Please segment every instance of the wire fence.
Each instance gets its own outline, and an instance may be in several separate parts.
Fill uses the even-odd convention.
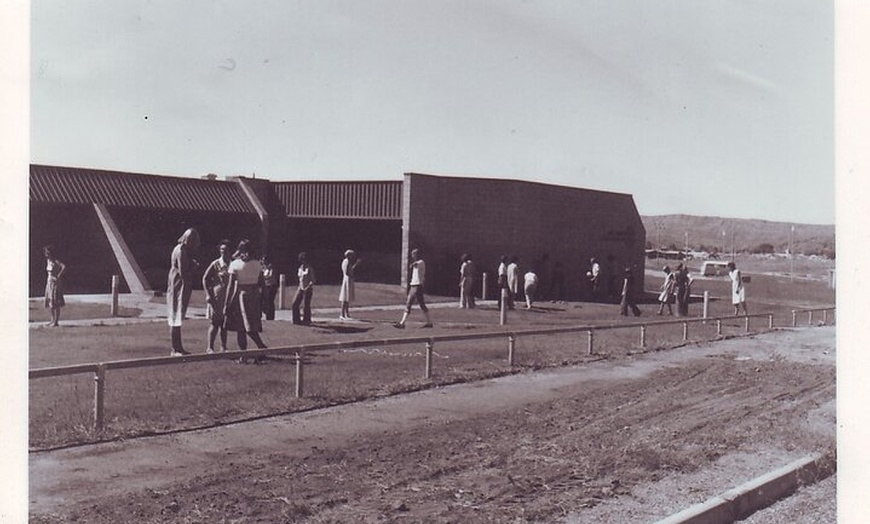
[[[253,359],[274,356],[286,356],[295,364],[294,382],[296,398],[302,398],[305,393],[305,364],[312,364],[311,356],[327,352],[382,351],[382,347],[419,344],[423,346],[423,378],[432,379],[435,363],[435,346],[452,342],[475,341],[501,338],[506,340],[505,357],[510,368],[517,367],[518,340],[524,338],[582,333],[586,335],[584,351],[588,355],[604,355],[597,350],[596,333],[614,330],[637,330],[639,348],[648,348],[650,330],[670,326],[682,326],[682,341],[689,341],[690,326],[701,324],[707,329],[715,325],[717,339],[723,336],[723,325],[741,321],[744,333],[750,333],[753,320],[765,319],[763,329],[774,330],[774,315],[769,312],[749,315],[708,318],[684,318],[664,321],[572,326],[514,330],[504,329],[468,334],[454,334],[331,342],[209,354],[196,354],[181,356],[154,357],[31,369],[28,378],[35,379],[85,374],[92,374],[94,382],[93,411],[93,428],[102,432],[105,423],[106,377],[108,371],[148,368],[158,366],[172,366],[240,358]],[[792,327],[798,327],[798,316],[808,314],[808,325],[814,325],[814,314],[822,313],[821,325],[827,325],[836,309],[832,307],[792,310]]]

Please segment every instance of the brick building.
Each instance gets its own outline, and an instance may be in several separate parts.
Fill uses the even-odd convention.
[[[546,281],[557,261],[565,268],[567,298],[585,298],[584,275],[591,257],[597,257],[606,270],[635,266],[639,290],[642,284],[645,231],[630,195],[511,180],[453,177],[406,173],[401,181],[322,182],[277,182],[245,177],[230,177],[222,181],[211,175],[199,179],[31,164],[30,173],[30,296],[42,295],[45,276],[41,248],[50,243],[70,269],[66,286],[67,293],[104,293],[110,291],[111,275],[121,275],[122,291],[141,292],[164,291],[171,247],[186,228],[197,227],[204,242],[198,255],[203,267],[216,256],[215,244],[221,239],[251,238],[259,254],[267,254],[291,286],[297,252],[307,251],[321,283],[339,282],[342,251],[355,248],[364,260],[358,275],[360,280],[404,284],[410,248],[422,247],[429,266],[428,293],[457,295],[459,256],[472,252],[479,271],[494,272],[501,254],[517,255],[523,268],[535,266]]]

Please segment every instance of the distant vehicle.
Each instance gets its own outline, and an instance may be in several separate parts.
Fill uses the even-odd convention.
[[[722,276],[728,274],[727,262],[721,261],[713,261],[709,260],[703,262],[701,269],[701,274],[704,276]]]

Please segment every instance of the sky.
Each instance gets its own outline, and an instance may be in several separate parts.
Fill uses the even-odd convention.
[[[598,0],[264,0],[253,3],[212,0],[83,0],[76,2],[34,1],[30,9],[30,157],[37,163],[194,177],[206,174],[255,176],[276,181],[398,179],[406,172],[519,179],[633,194],[641,215],[688,214],[819,224],[834,224],[834,5],[819,0],[621,0],[617,2]]]

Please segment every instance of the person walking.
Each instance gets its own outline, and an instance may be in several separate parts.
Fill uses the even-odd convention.
[[[689,316],[689,303],[691,291],[691,286],[692,280],[687,269],[682,262],[677,264],[675,274],[675,285],[677,312],[677,316],[684,317]]]
[[[529,270],[524,275],[524,290],[526,306],[528,310],[532,309],[537,292],[539,280],[537,275],[533,270]]]
[[[186,314],[193,288],[197,262],[194,257],[196,251],[200,246],[200,237],[198,231],[194,228],[189,228],[179,237],[170,257],[170,268],[167,281],[167,306],[172,348],[170,355],[179,356],[190,354],[183,347],[181,327]]]
[[[340,289],[339,298],[341,305],[340,320],[351,320],[349,310],[350,304],[355,300],[355,271],[359,260],[356,254],[353,250],[349,249],[345,252],[341,267],[342,273],[342,281]]]
[[[460,269],[460,308],[475,308],[474,288],[475,278],[475,267],[472,258],[470,254],[463,254],[461,259],[462,261]]]
[[[63,294],[62,277],[66,269],[66,265],[56,258],[53,251],[53,247],[49,245],[44,247],[43,252],[46,262],[46,268],[47,276],[44,301],[44,306],[50,310],[51,320],[47,325],[53,327],[59,327],[59,322],[61,309],[65,304],[65,299]]]
[[[636,317],[641,315],[641,311],[636,305],[634,297],[634,279],[630,268],[625,268],[624,272],[622,292],[621,291],[620,314],[623,316],[627,316],[630,309],[632,313]]]
[[[274,320],[276,307],[275,303],[278,287],[278,279],[273,267],[270,259],[264,256],[261,263],[263,268],[264,285],[261,297],[262,302],[261,309],[266,320]]]
[[[745,297],[745,287],[741,271],[737,269],[735,263],[733,262],[728,262],[727,267],[729,270],[729,278],[731,279],[732,299],[732,303],[734,307],[734,315],[737,316],[742,305],[745,316],[749,314],[746,304]]]
[[[403,329],[410,313],[413,303],[417,302],[425,317],[426,323],[421,327],[428,328],[433,327],[424,297],[424,290],[426,271],[426,264],[422,257],[422,252],[416,248],[411,251],[412,262],[409,267],[411,274],[407,297],[406,306],[400,321],[393,326],[397,328]]]
[[[220,352],[227,352],[227,332],[224,326],[224,305],[226,301],[226,295],[229,283],[230,243],[229,239],[223,239],[218,244],[219,257],[211,262],[205,271],[202,278],[202,284],[206,294],[206,315],[209,320],[207,335],[208,343],[206,353],[214,353],[214,344],[218,334],[220,338]]]
[[[311,303],[313,295],[313,287],[315,283],[315,277],[313,268],[308,264],[308,257],[306,252],[302,252],[298,255],[299,267],[297,270],[298,284],[292,307],[292,324],[311,325]],[[300,316],[300,306],[303,311]]]
[[[244,238],[239,244],[228,267],[229,279],[228,289],[225,307],[225,326],[227,330],[236,332],[238,345],[240,350],[247,350],[247,337],[252,339],[258,348],[262,349],[267,347],[260,337],[262,326],[261,295],[264,284],[264,280],[261,262],[252,256],[250,241]],[[264,357],[257,357],[253,362],[258,363],[264,361]],[[247,358],[241,357],[239,363],[247,363]]]
[[[674,299],[675,281],[675,275],[671,271],[670,267],[666,265],[662,270],[665,275],[663,282],[660,288],[661,291],[658,298],[660,305],[657,315],[662,315],[665,306],[667,306],[669,315],[673,316],[673,312],[672,303]]]

